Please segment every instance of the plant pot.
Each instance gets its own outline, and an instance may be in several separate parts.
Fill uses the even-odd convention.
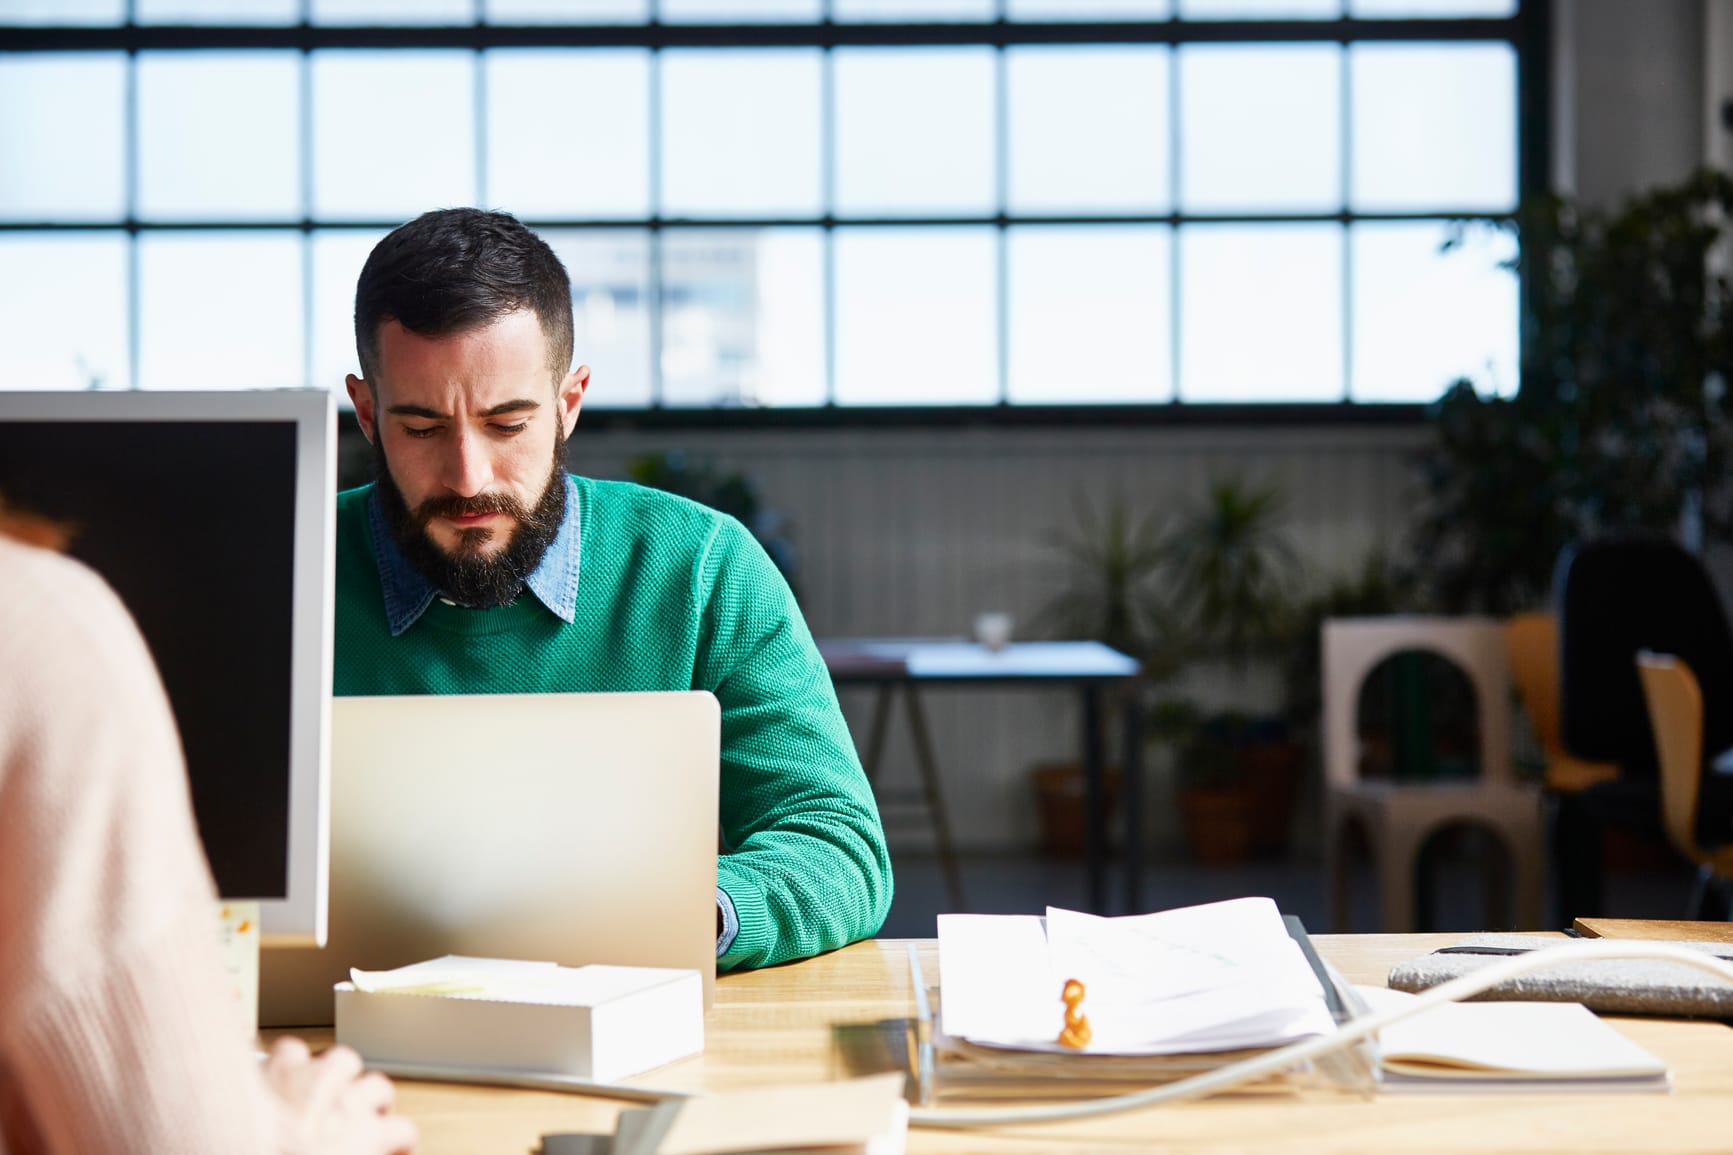
[[[1187,787],[1180,792],[1179,803],[1187,842],[1194,860],[1205,865],[1235,865],[1249,858],[1253,843],[1253,832],[1259,807],[1257,798],[1246,785],[1213,787]]]
[[[1031,772],[1036,798],[1043,854],[1059,858],[1082,858],[1087,845],[1087,812],[1084,768],[1077,763],[1055,763],[1036,766]],[[1110,830],[1121,788],[1121,773],[1117,767],[1107,767],[1104,773],[1105,815]]]
[[[1304,763],[1304,749],[1297,743],[1282,740],[1254,743],[1235,750],[1235,761],[1239,779],[1254,802],[1250,820],[1250,852],[1257,856],[1282,857],[1287,851],[1291,824]]]

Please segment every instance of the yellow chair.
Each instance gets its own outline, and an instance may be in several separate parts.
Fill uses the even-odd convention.
[[[1724,911],[1726,884],[1733,879],[1733,843],[1707,848],[1699,843],[1698,822],[1704,769],[1703,744],[1704,703],[1698,680],[1688,664],[1676,656],[1639,650],[1636,661],[1654,735],[1660,775],[1663,826],[1670,842],[1699,868],[1698,884],[1689,910],[1693,917],[1702,917],[1711,893],[1719,888]]]
[[[1504,624],[1508,668],[1524,713],[1542,747],[1545,764],[1543,784],[1550,791],[1573,793],[1618,776],[1620,772],[1616,764],[1587,761],[1566,753],[1561,740],[1559,684],[1559,649],[1557,620],[1551,613],[1536,611],[1513,615]]]

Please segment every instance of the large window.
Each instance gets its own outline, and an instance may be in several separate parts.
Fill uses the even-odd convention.
[[[1515,389],[1519,308],[1512,239],[1493,226],[1545,180],[1528,157],[1537,16],[1503,0],[0,0],[0,388],[338,387],[355,363],[350,321],[354,276],[385,230],[430,207],[475,204],[511,210],[543,232],[571,272],[579,358],[595,370],[589,405],[625,409],[1146,406],[1186,403],[1421,402],[1464,375],[1491,393]]]

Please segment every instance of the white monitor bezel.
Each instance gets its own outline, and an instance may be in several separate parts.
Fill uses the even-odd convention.
[[[323,389],[195,392],[107,391],[25,393],[0,391],[0,421],[198,421],[221,422],[292,421],[296,429],[296,459],[291,652],[289,855],[286,896],[260,898],[262,943],[271,946],[323,946],[326,938],[329,859],[329,778],[334,619],[334,540],[336,475],[336,411],[332,393]],[[250,900],[258,896],[224,895],[232,901]]]

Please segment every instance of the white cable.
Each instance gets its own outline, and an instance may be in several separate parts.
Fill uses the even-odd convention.
[[[1329,1035],[1307,1039],[1248,1060],[1176,1082],[1136,1092],[1074,1104],[1018,1109],[970,1110],[912,1109],[908,1120],[911,1126],[958,1129],[1079,1119],[1205,1096],[1247,1083],[1346,1048],[1392,1024],[1443,1003],[1466,998],[1555,963],[1621,959],[1670,961],[1690,965],[1733,984],[1733,965],[1711,955],[1681,947],[1655,943],[1596,940],[1568,942],[1500,960],[1432,988],[1402,1006],[1356,1018]]]

